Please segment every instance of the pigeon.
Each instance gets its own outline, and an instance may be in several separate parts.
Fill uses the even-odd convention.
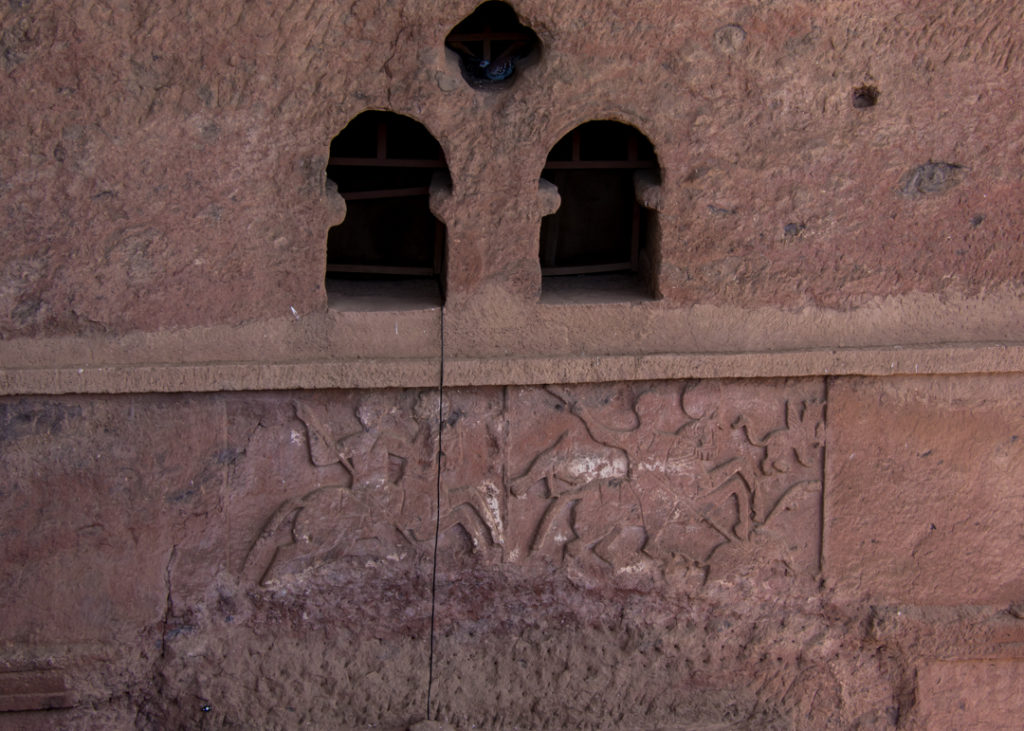
[[[497,82],[506,80],[512,77],[516,70],[516,63],[527,55],[524,51],[528,51],[528,44],[522,42],[514,43],[496,57],[490,60],[478,57],[469,50],[464,44],[452,41],[449,45],[462,55],[464,71],[475,79],[485,82]]]
[[[483,60],[479,60],[479,67],[484,76],[491,81],[499,81],[507,79],[511,77],[515,71],[516,57],[506,52],[495,59],[491,61]]]

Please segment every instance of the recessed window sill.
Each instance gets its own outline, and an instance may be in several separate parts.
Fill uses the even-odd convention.
[[[437,281],[432,278],[413,278],[397,280],[378,279],[354,280],[328,279],[326,283],[328,306],[331,310],[350,312],[373,312],[426,310],[439,308],[442,304],[441,292]]]
[[[633,272],[616,272],[614,273],[555,276],[543,277],[542,285],[541,304],[548,305],[627,303],[637,303],[654,301],[647,284]]]

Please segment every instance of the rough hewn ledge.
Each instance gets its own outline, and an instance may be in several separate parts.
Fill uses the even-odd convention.
[[[988,344],[909,347],[840,349],[735,354],[709,353],[502,358],[454,358],[445,360],[445,386],[603,382],[608,381],[701,378],[758,378],[836,375],[914,375],[992,373],[1024,373],[1024,344]],[[434,387],[439,383],[440,358],[378,358],[292,362],[237,362],[0,368],[0,395],[102,393],[190,392],[385,387]]]
[[[484,290],[472,299],[414,308],[348,309],[329,307],[317,312],[223,325],[138,332],[0,340],[0,394],[117,393],[349,388],[431,387],[439,383],[443,338],[446,385],[459,386],[692,378],[745,378],[835,375],[948,374],[1024,371],[1024,300],[1008,290],[974,299],[921,295],[879,299],[850,310],[719,307],[708,305],[674,307],[664,301],[605,302],[547,305]]]

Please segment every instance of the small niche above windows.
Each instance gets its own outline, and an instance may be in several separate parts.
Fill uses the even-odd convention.
[[[551,295],[566,295],[577,301],[583,299],[650,297],[652,293],[652,246],[649,241],[654,229],[654,212],[642,204],[639,186],[659,184],[659,168],[653,147],[644,135],[631,126],[611,121],[592,121],[577,127],[555,145],[547,158],[542,177],[557,187],[561,200],[558,211],[542,219],[539,250],[542,275],[542,296],[549,300]]]
[[[407,117],[387,112],[367,111],[354,118],[331,143],[327,174],[346,201],[345,221],[329,230],[327,240],[326,286],[333,306],[340,296],[350,298],[344,305],[372,308],[374,298],[383,306],[392,299],[412,298],[419,304],[439,304],[446,237],[445,225],[431,214],[429,199],[431,183],[438,176],[447,176],[447,167],[441,146],[421,124]]]
[[[536,33],[520,22],[514,9],[506,3],[494,0],[481,4],[475,11],[454,27],[445,40],[445,45],[459,56],[461,72],[467,83],[475,89],[503,89],[509,87],[515,80],[518,70],[537,61],[540,44]]]

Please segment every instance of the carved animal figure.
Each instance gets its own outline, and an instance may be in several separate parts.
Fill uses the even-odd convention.
[[[682,561],[700,564],[724,538],[745,537],[749,532],[749,491],[735,482],[713,483],[708,471],[713,465],[716,426],[714,405],[696,396],[705,395],[702,391],[688,399],[685,391],[675,407],[659,393],[649,392],[637,396],[633,408],[636,425],[623,429],[606,426],[583,405],[564,396],[572,412],[582,420],[595,442],[622,449],[628,456],[628,477],[641,505],[643,526],[648,537],[641,551],[664,565]],[[696,417],[678,423],[689,414],[677,412],[688,404]],[[722,515],[732,516],[723,524]]]
[[[597,496],[593,489],[626,476],[627,459],[620,450],[597,444],[587,444],[571,439],[568,431],[561,434],[552,445],[538,454],[531,462],[525,472],[510,481],[509,490],[514,497],[523,497],[531,486],[543,480],[550,500],[531,542],[531,551],[538,550],[550,537],[555,521],[571,504],[584,504],[583,508],[576,507],[575,514],[581,514]],[[622,528],[607,527],[605,535],[592,535],[574,520],[573,529],[577,536],[565,546],[570,555],[577,555],[585,545],[600,545],[595,551],[607,562],[608,558],[599,552],[616,538]]]
[[[390,450],[404,451],[408,444],[399,431],[385,423],[389,410],[385,401],[371,395],[360,403],[355,414],[362,430],[337,441],[325,419],[305,403],[295,403],[296,415],[306,427],[311,461],[318,467],[340,464],[351,476],[351,485],[328,485],[284,501],[267,521],[246,558],[246,573],[258,562],[267,561],[259,580],[264,584],[355,553],[360,545],[369,546],[375,554],[385,554],[389,548],[411,543],[413,538],[397,523],[403,502],[402,490],[396,483],[401,480],[401,470],[406,460]],[[282,537],[285,532],[289,541],[275,546],[268,561],[269,546]]]
[[[351,554],[358,543],[377,538],[370,516],[377,510],[376,506],[363,504],[360,498],[347,488],[339,486],[326,486],[284,502],[267,521],[260,535],[254,543],[246,559],[246,574],[254,563],[266,561],[266,565],[259,578],[259,584],[267,585],[291,575],[312,569]],[[276,545],[267,561],[267,545],[279,540],[282,529],[286,529],[289,542]]]

